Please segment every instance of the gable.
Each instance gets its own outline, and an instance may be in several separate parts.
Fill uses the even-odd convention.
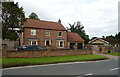
[[[90,43],[95,44],[107,44],[105,42],[98,39],[99,40],[96,40]]]
[[[105,40],[98,38],[94,39],[88,43],[93,44],[102,44],[103,45],[108,44],[110,43]]]

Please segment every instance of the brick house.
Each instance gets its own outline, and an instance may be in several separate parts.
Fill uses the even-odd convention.
[[[97,38],[95,39],[94,39],[88,42],[92,45],[97,46],[109,46],[116,47],[120,47],[120,39],[110,38]]]
[[[67,34],[67,44],[70,49],[73,49],[76,44],[77,46],[78,49],[83,49],[84,45],[84,41],[77,33],[69,32]]]
[[[106,50],[111,50],[113,52],[120,51],[120,39],[110,38],[96,38],[94,39],[90,41],[89,42],[89,43],[92,47],[93,51],[98,51],[100,47],[105,47]],[[105,52],[105,51],[104,50],[104,52]]]
[[[21,39],[20,37],[21,41],[21,45],[38,45],[43,47],[47,47],[45,46],[49,45],[53,48],[51,49],[56,49],[60,48],[61,49],[65,49],[70,48],[68,44],[68,37],[67,37],[69,33],[67,33],[67,31],[63,25],[62,25],[60,20],[57,22],[46,21],[33,19],[27,19],[27,20],[22,27],[23,27],[23,32],[21,34]],[[79,38],[77,39],[81,39],[79,35]],[[82,43],[84,43],[83,40],[82,41]],[[70,35],[69,36],[70,38]]]

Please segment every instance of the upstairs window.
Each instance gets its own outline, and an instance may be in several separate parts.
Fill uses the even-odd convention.
[[[35,35],[34,36],[36,35],[36,30],[35,29],[31,29],[31,35]]]
[[[50,31],[46,31],[46,36],[50,36]]]
[[[62,36],[62,32],[58,32],[58,36],[61,37]]]

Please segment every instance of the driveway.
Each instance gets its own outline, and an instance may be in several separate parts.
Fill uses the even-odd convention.
[[[108,54],[96,53],[94,52],[93,54],[106,56],[107,57],[111,59],[118,59],[119,57],[118,56],[108,55]]]

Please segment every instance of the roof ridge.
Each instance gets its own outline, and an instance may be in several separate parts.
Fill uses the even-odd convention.
[[[46,20],[30,19],[31,20],[43,21],[43,22],[59,23],[59,22],[55,22],[55,21],[46,21]],[[29,20],[29,19],[28,19]]]
[[[70,33],[76,33],[74,32],[67,32]]]

